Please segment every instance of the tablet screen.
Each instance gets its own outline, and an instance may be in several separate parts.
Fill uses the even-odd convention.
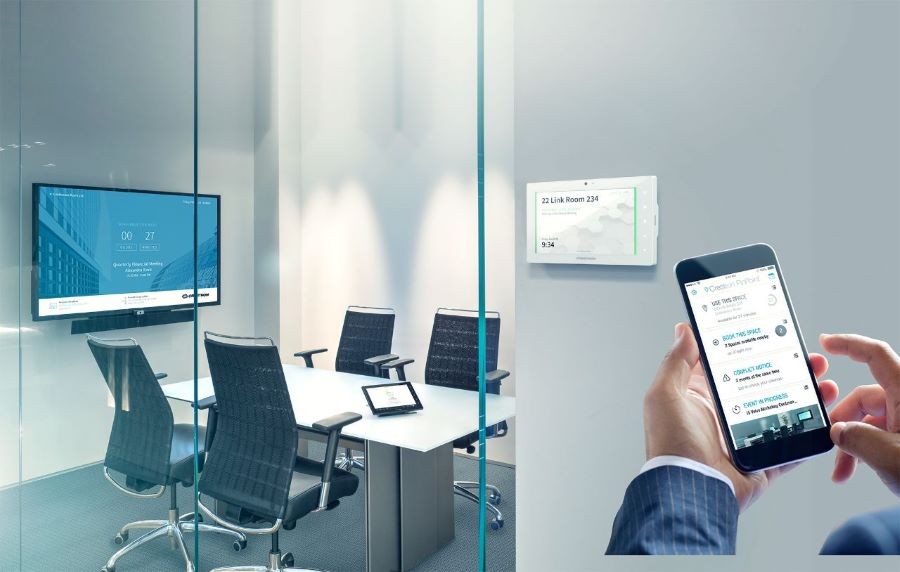
[[[404,383],[373,385],[362,388],[368,400],[370,407],[375,414],[390,412],[414,410],[421,409],[421,405],[410,383],[406,382]]]
[[[374,409],[382,409],[415,405],[415,401],[409,391],[405,384],[401,386],[391,386],[372,388],[368,390]]]

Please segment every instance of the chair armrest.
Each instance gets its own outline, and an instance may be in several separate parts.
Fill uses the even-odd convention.
[[[510,372],[505,370],[497,369],[486,374],[486,382],[491,383],[498,382],[510,376]]]
[[[398,359],[399,356],[392,354],[383,354],[385,355],[376,356],[369,358],[365,359],[363,362],[369,365],[378,365],[394,360]]]
[[[487,373],[485,377],[486,392],[497,394],[499,391],[502,380],[510,376],[510,372],[508,371],[499,369]]]
[[[344,412],[320,420],[312,424],[313,429],[320,431],[329,432],[337,430],[338,432],[345,426],[360,420],[362,417],[360,414],[352,412]]]
[[[300,357],[304,360],[306,367],[310,368],[314,367],[313,363],[312,356],[316,354],[327,352],[327,348],[315,348],[317,349],[304,350],[294,353],[294,357]]]
[[[381,370],[386,371],[393,369],[397,371],[397,376],[399,381],[406,381],[405,366],[414,362],[416,360],[409,358],[402,358],[391,361],[387,363],[381,364]]]
[[[373,372],[375,376],[380,377],[382,372],[381,367],[380,369],[381,364],[394,360],[398,358],[398,356],[393,354],[385,354],[383,355],[375,356],[364,360],[364,363],[368,365],[373,368]]]
[[[161,372],[160,373],[156,373],[154,374],[157,380],[161,380],[167,378],[169,374]]]
[[[312,425],[313,429],[328,433],[325,457],[323,461],[323,470],[319,502],[315,511],[329,510],[338,505],[337,501],[329,503],[330,484],[334,470],[341,430],[346,426],[363,418],[360,414],[352,412],[344,412],[320,420]]]

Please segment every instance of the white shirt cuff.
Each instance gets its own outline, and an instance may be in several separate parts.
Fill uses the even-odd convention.
[[[731,480],[719,471],[700,462],[684,457],[667,455],[652,458],[645,463],[639,472],[640,474],[662,466],[675,466],[698,472],[706,476],[720,480],[727,484],[733,494],[735,494],[734,486]]]

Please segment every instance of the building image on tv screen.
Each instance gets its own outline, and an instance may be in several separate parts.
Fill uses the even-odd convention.
[[[97,245],[97,227],[88,221],[96,221],[99,215],[99,198],[95,195],[90,195],[79,201],[54,201],[45,196],[41,196],[39,221],[41,226],[38,236],[38,259],[41,270],[40,292],[42,296],[50,298],[70,296],[100,294],[100,269],[95,260],[95,249]]]
[[[35,185],[35,227],[36,317],[42,318],[189,305],[193,302],[194,274],[194,199],[193,195],[45,185]],[[199,196],[197,204],[197,288],[200,303],[217,303],[219,294],[219,197]]]
[[[194,270],[193,252],[189,252],[163,267],[156,273],[151,286],[151,291],[160,291],[193,288]],[[197,277],[198,289],[215,287],[217,282],[218,234],[199,244],[197,249],[198,257],[198,268]]]

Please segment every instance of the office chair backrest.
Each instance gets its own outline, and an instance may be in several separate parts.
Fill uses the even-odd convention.
[[[218,423],[198,486],[200,493],[245,509],[256,515],[274,520],[284,515],[297,452],[298,430],[278,350],[270,338],[238,338],[206,332],[204,341],[218,410]]]
[[[145,486],[166,484],[169,478],[171,445],[174,428],[173,414],[160,385],[140,346],[133,340],[103,340],[89,336],[87,342],[97,364],[114,398],[115,414],[104,463],[106,467],[130,477],[130,482],[142,481]]]
[[[478,320],[477,313],[469,311],[439,309],[436,313],[425,368],[425,383],[477,391],[478,387]],[[486,373],[497,369],[499,344],[500,317],[498,312],[488,312],[486,319]]]
[[[372,368],[364,363],[365,359],[390,353],[391,349],[395,318],[394,310],[387,308],[374,308],[351,306],[346,312],[336,358],[335,367],[336,371],[366,375],[372,375]],[[389,371],[383,371],[382,377],[388,378]]]

